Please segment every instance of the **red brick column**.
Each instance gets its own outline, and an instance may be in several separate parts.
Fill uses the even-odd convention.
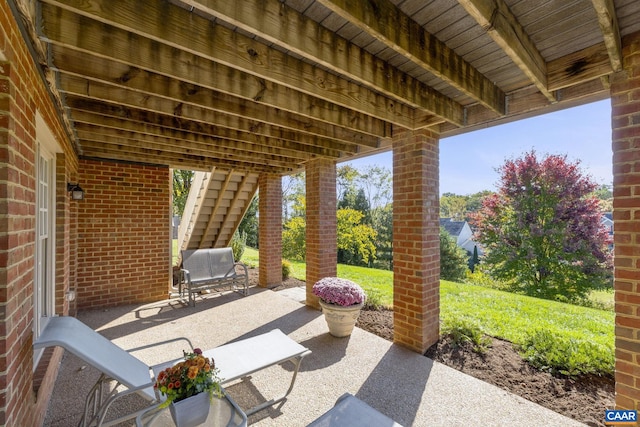
[[[306,304],[313,307],[319,308],[318,299],[312,293],[312,287],[315,282],[324,277],[337,276],[337,255],[336,194],[336,165],[334,161],[322,159],[308,162],[306,166],[306,296]]]
[[[422,353],[439,339],[439,137],[434,132],[426,131],[405,132],[394,135],[393,142],[393,248],[394,280],[394,342],[418,352]]]
[[[614,204],[613,217],[615,225],[614,241],[615,253],[614,259],[616,326],[616,405],[622,409],[640,409],[640,403],[640,241],[640,37],[640,33],[636,33],[623,39],[623,70],[614,76],[611,83],[614,192]]]
[[[259,180],[259,286],[265,287],[282,284],[282,180],[281,176],[272,174],[261,174]]]

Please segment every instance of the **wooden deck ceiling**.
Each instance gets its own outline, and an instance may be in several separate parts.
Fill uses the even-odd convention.
[[[93,0],[9,0],[21,20],[57,102],[80,157],[122,160],[204,171],[213,167],[284,174],[302,168],[307,161],[318,158],[342,160],[390,149],[392,134],[399,129],[433,128],[444,137],[495,124],[609,97],[608,76],[621,69],[620,38],[640,30],[640,1],[634,0],[143,0],[133,1]]]

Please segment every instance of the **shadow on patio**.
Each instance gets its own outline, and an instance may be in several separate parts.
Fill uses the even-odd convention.
[[[195,347],[209,348],[278,328],[313,352],[303,360],[294,389],[286,401],[249,417],[249,423],[258,426],[304,426],[332,407],[338,397],[347,391],[405,426],[529,426],[533,425],[560,426],[582,425],[542,407],[395,345],[377,336],[357,328],[349,338],[335,338],[329,335],[321,313],[277,292],[252,288],[248,298],[232,293],[199,298],[195,308],[188,307],[175,300],[143,305],[122,306],[106,310],[80,312],[77,317],[123,348],[129,349],[180,336],[187,337]],[[67,352],[64,357],[45,422],[45,426],[60,427],[76,425],[80,417],[84,396],[98,376],[98,372]],[[284,364],[251,375],[250,379],[227,387],[229,394],[244,408],[283,392],[289,385],[292,366]],[[185,343],[171,343],[160,349],[142,349],[133,354],[149,365],[180,357]]]

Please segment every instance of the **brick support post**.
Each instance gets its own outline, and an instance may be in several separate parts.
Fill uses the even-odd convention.
[[[336,196],[336,165],[333,161],[322,159],[308,162],[306,166],[306,304],[313,307],[319,308],[318,299],[312,293],[312,287],[315,282],[324,277],[337,276],[337,255]]]
[[[613,218],[615,223],[614,244],[615,305],[616,315],[615,327],[616,343],[616,365],[615,369],[616,391],[616,406],[622,409],[640,409],[640,273],[640,159],[640,32],[623,38],[623,71],[614,75],[611,84],[614,193],[614,203]]]
[[[422,131],[396,133],[393,138],[393,260],[394,282],[394,342],[418,352],[423,353],[439,339],[439,136],[431,131]]]
[[[261,174],[259,178],[259,283],[262,288],[280,284],[282,283],[282,180],[281,176],[272,174]]]

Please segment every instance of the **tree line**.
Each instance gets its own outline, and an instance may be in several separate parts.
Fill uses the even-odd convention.
[[[440,197],[440,217],[469,223],[474,230],[474,240],[482,246],[484,254],[479,258],[477,251],[469,253],[458,247],[454,239],[442,228],[440,233],[441,277],[449,280],[462,281],[469,270],[473,271],[479,262],[481,271],[515,291],[550,299],[573,300],[585,298],[590,289],[611,285],[612,256],[610,236],[601,223],[602,212],[612,210],[612,194],[608,186],[595,184],[579,167],[579,162],[570,163],[564,155],[549,155],[541,159],[532,150],[517,159],[507,160],[497,169],[501,177],[496,191],[484,191],[468,195],[445,193]],[[392,173],[388,168],[374,165],[358,169],[347,164],[337,168],[336,191],[338,195],[336,208],[338,263],[392,270]],[[304,261],[306,256],[306,198],[304,172],[283,178],[283,258]],[[256,195],[238,229],[241,240],[251,247],[258,247],[258,204]],[[174,174],[174,200],[186,196],[188,176]],[[183,206],[185,202],[177,202],[173,206]]]

